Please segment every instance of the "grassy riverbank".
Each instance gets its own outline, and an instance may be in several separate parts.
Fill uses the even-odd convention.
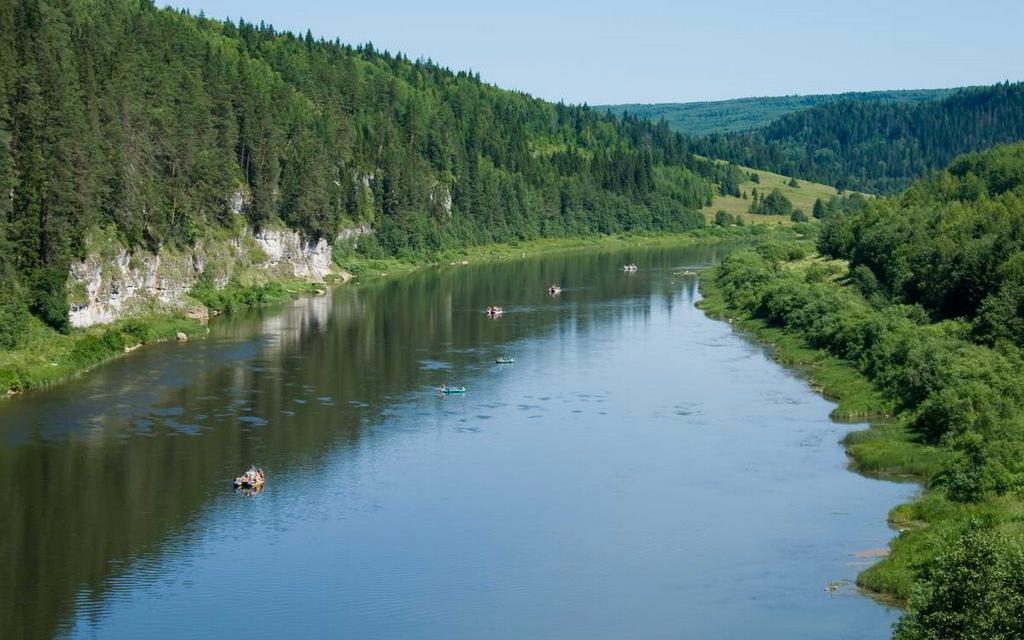
[[[145,315],[105,325],[72,331],[68,334],[58,333],[34,317],[29,320],[27,334],[17,350],[0,350],[0,386],[8,395],[53,384],[147,344],[175,339],[180,332],[192,339],[206,334],[206,327],[196,320],[175,314],[171,315]]]
[[[432,256],[375,259],[339,249],[334,256],[341,275],[325,284],[289,279],[246,285],[234,280],[221,289],[201,281],[189,294],[214,315],[254,306],[278,304],[299,296],[325,293],[328,284],[347,280],[350,274],[364,280],[407,273],[432,266],[515,259],[577,250],[610,250],[635,246],[673,246],[750,239],[793,238],[795,228],[758,225],[725,229],[716,227],[675,234],[636,234],[579,238],[547,238],[511,244],[482,245]],[[201,323],[175,312],[162,314],[156,307],[148,313],[106,325],[72,330],[66,334],[55,331],[34,318],[29,321],[27,334],[15,350],[0,350],[0,389],[7,395],[54,384],[146,344],[173,339],[180,331],[191,337],[203,336],[207,331]]]
[[[1024,501],[1014,492],[984,491],[971,500],[960,496],[963,474],[972,477],[961,453],[941,442],[930,441],[921,434],[919,406],[910,405],[893,390],[911,382],[898,380],[905,372],[908,378],[928,373],[911,369],[922,363],[902,365],[899,354],[872,355],[862,336],[874,333],[879,343],[890,333],[886,349],[897,350],[899,341],[922,341],[937,330],[922,319],[903,319],[914,310],[866,301],[846,279],[844,265],[812,255],[808,245],[782,260],[745,250],[728,258],[722,267],[705,272],[701,285],[704,298],[699,305],[711,316],[728,319],[733,325],[771,348],[774,358],[803,375],[814,388],[839,404],[833,412],[834,419],[874,421],[869,428],[850,433],[844,441],[853,468],[870,476],[918,481],[924,487],[920,498],[891,510],[888,521],[899,533],[892,543],[890,555],[858,575],[857,585],[900,603],[907,601],[924,574],[935,566],[936,559],[959,547],[965,531],[979,523],[1007,540],[1024,540]],[[874,357],[880,361],[874,365],[866,364]]]
[[[795,234],[806,233],[815,227],[784,225],[757,224],[727,228],[711,226],[697,230],[677,233],[645,233],[565,238],[544,238],[513,243],[499,243],[467,247],[434,255],[394,257],[375,259],[340,247],[335,250],[335,262],[343,270],[361,279],[398,275],[429,267],[519,259],[566,252],[590,250],[612,250],[632,247],[683,246],[697,244],[747,240],[756,241],[777,238],[792,239]]]

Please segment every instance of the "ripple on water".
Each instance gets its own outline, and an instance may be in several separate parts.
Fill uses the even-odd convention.
[[[185,411],[184,407],[180,406],[170,406],[172,407],[154,408],[150,412],[153,416],[162,417],[175,417],[183,415]]]
[[[201,426],[196,424],[184,423],[179,422],[173,419],[166,419],[162,424],[167,427],[178,433],[191,436],[198,435],[202,430]]]

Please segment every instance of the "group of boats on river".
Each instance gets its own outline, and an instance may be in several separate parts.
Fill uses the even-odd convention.
[[[450,394],[460,394],[466,392],[466,387],[461,385],[451,386],[443,383],[439,390],[440,395],[444,396]],[[497,318],[503,315],[504,311],[503,307],[496,305],[491,305],[486,308],[485,313],[490,318]],[[547,293],[553,297],[561,294],[563,290],[561,286],[556,283],[548,286]],[[495,363],[500,364],[512,364],[516,361],[513,356],[502,355],[495,358]],[[635,273],[638,269],[637,265],[632,263],[623,266],[622,271],[629,273]]]
[[[262,491],[266,478],[265,473],[262,468],[252,466],[234,481],[234,487],[248,494],[257,493]],[[465,385],[454,385],[442,384],[439,390],[441,396],[453,394],[463,394],[467,391]],[[485,313],[490,318],[497,318],[503,315],[504,311],[503,307],[496,305],[487,306]],[[508,355],[501,355],[495,358],[495,364],[515,364],[515,358]],[[561,294],[563,290],[557,283],[548,286],[547,293],[553,297]],[[622,267],[623,272],[632,273],[637,272],[637,264],[628,264]]]

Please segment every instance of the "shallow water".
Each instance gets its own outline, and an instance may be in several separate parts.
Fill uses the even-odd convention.
[[[147,637],[557,638],[886,638],[897,614],[846,586],[830,596],[824,585],[853,578],[866,562],[850,554],[887,545],[886,512],[915,488],[851,474],[838,439],[852,427],[829,422],[830,405],[723,322],[710,320],[694,307],[698,282],[680,271],[716,262],[724,248],[693,247],[566,255],[510,263],[437,269],[389,281],[341,288],[331,295],[212,323],[209,340],[150,346],[56,388],[0,403],[0,637],[142,638]],[[267,489],[251,498],[232,492],[229,480],[254,461],[268,472]],[[442,398],[435,391],[443,383],[467,385],[467,394]],[[504,304],[506,315],[494,321],[482,314],[488,304]],[[545,294],[553,281],[566,288],[556,299]],[[516,356],[515,365],[493,364],[502,353]],[[626,275],[617,268],[630,261],[640,272]]]

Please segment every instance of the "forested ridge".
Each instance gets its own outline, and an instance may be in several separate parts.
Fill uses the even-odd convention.
[[[739,98],[726,100],[682,103],[628,104],[593,106],[599,110],[609,110],[618,114],[624,113],[653,120],[665,119],[671,129],[686,135],[697,136],[710,134],[747,131],[766,126],[778,118],[797,111],[841,101],[901,103],[910,103],[941,99],[953,93],[956,89],[925,89],[855,92],[841,93]]]
[[[1024,139],[1024,83],[1003,83],[988,87],[966,88],[940,100],[920,102],[870,102],[850,100],[821,105],[784,116],[759,129],[745,133],[717,134],[692,139],[692,148],[696,153],[852,190],[889,194],[905,189],[913,181],[945,166],[958,155]]]
[[[155,7],[149,0],[0,0],[0,163],[0,260],[2,287],[55,328],[67,327],[66,281],[69,263],[82,255],[88,229],[112,228],[127,246],[150,248],[194,243],[212,228],[285,224],[309,237],[333,238],[342,227],[368,221],[377,232],[364,249],[381,254],[420,254],[477,243],[627,230],[681,230],[704,225],[698,209],[711,200],[714,181],[726,179],[732,169],[693,158],[679,134],[637,118],[617,118],[582,107],[554,104],[487,85],[474,72],[453,72],[434,63],[376,50],[371,44],[356,47],[275,31],[270,25],[222,22]]]
[[[734,253],[723,262],[717,280],[731,308],[800,336],[810,346],[827,352],[863,374],[890,403],[895,422],[855,436],[850,443],[855,460],[868,471],[913,473],[923,478],[929,491],[919,500],[894,510],[892,517],[902,533],[893,544],[893,556],[861,574],[866,585],[909,598],[909,613],[896,628],[897,639],[1024,638],[1024,377],[1024,169],[1024,142],[959,157],[947,168],[894,197],[860,201],[853,207],[832,207],[817,239],[821,255],[845,261],[848,269],[829,263],[794,264],[788,255],[766,251]]]

